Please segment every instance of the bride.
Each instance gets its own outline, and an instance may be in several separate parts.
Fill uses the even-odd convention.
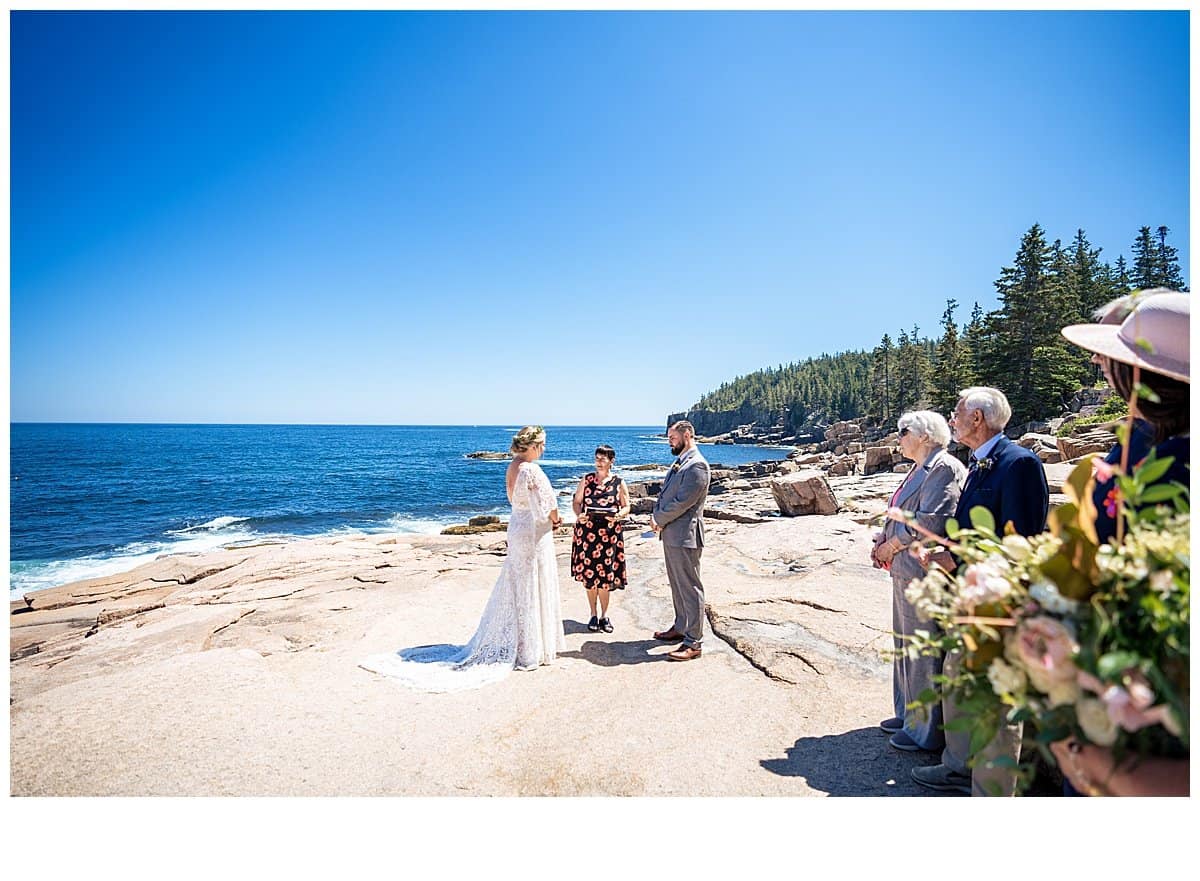
[[[535,462],[544,452],[546,436],[542,426],[527,426],[512,438],[513,459],[506,472],[506,491],[513,510],[507,529],[508,553],[473,638],[465,645],[431,645],[403,649],[395,653],[371,656],[358,664],[365,669],[394,678],[411,687],[425,691],[442,692],[476,688],[503,678],[514,668],[527,671],[552,662],[565,645],[552,529],[561,523],[554,492],[546,475]]]

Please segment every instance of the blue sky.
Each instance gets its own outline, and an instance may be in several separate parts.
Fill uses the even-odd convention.
[[[932,334],[947,298],[994,307],[994,281],[1033,222],[1066,242],[1082,226],[1105,260],[1127,255],[1140,225],[1167,225],[1189,281],[1188,13],[795,13],[13,14],[11,33],[11,419],[21,421],[656,424],[734,375],[826,352],[866,348],[914,323]]]

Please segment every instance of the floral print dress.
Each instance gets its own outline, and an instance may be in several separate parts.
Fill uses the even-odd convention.
[[[571,564],[573,577],[587,588],[624,589],[627,583],[622,523],[602,513],[585,516],[581,515],[575,526],[572,545]],[[594,472],[586,476],[582,502],[585,513],[588,507],[608,507],[616,509],[620,507],[619,494],[623,479],[613,474],[602,484]]]

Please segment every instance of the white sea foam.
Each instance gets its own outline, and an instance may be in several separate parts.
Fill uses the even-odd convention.
[[[223,533],[219,535],[211,533],[187,539],[152,542],[136,542],[121,547],[109,553],[41,564],[27,564],[15,563],[11,568],[10,599],[19,599],[24,593],[58,586],[81,580],[108,576],[127,572],[166,554],[185,553],[200,553],[219,547],[240,542],[264,539],[264,535],[243,530]]]
[[[166,534],[187,534],[202,531],[214,531],[226,528],[234,524],[249,521],[248,517],[222,516],[201,524],[191,526],[178,530],[168,530]]]
[[[433,535],[440,534],[441,530],[457,521],[408,518],[398,514],[385,521],[386,529],[380,531],[391,531],[403,533]]]

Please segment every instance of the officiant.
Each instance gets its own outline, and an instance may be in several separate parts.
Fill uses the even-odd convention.
[[[621,477],[611,472],[617,454],[612,447],[602,444],[595,449],[595,470],[581,479],[574,494],[572,506],[577,518],[572,541],[571,566],[573,578],[585,586],[591,614],[587,627],[590,632],[613,632],[613,626],[607,615],[611,591],[625,588],[627,582],[622,522],[630,515],[631,504],[627,487]]]

